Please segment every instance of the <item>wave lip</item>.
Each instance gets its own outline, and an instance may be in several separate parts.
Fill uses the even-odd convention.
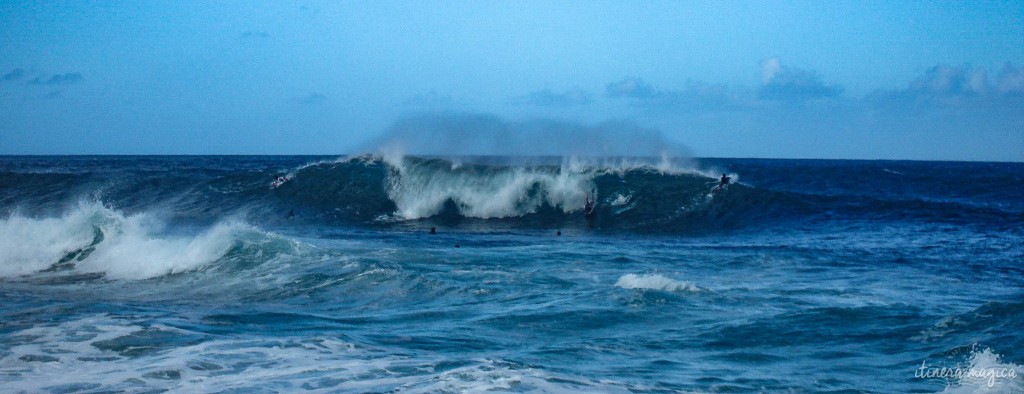
[[[698,292],[702,290],[699,287],[689,282],[674,280],[658,274],[647,274],[637,275],[632,273],[621,276],[615,284],[615,286],[626,289],[657,290],[671,292]]]

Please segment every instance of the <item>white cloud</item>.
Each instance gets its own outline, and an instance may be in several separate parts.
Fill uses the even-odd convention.
[[[780,59],[777,57],[773,57],[764,60],[761,62],[761,66],[762,84],[766,84],[770,83],[775,76],[780,72],[782,68]]]
[[[1024,94],[1024,67],[1020,68],[1015,68],[1012,64],[1007,63],[999,75],[996,82],[996,90],[1003,94],[1013,94],[1017,95]]]
[[[797,102],[814,99],[834,98],[839,96],[843,90],[839,85],[826,85],[815,72],[791,67],[782,66],[779,58],[774,57],[763,61],[761,65],[762,73],[762,85],[758,92],[758,98],[766,100],[792,101]]]
[[[610,83],[606,85],[606,92],[609,97],[616,98],[627,98],[646,99],[659,96],[661,93],[641,78],[631,77],[617,82]]]

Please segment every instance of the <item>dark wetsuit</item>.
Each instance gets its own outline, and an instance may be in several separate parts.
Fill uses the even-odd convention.
[[[712,193],[716,193],[723,190],[723,189],[729,185],[730,181],[730,177],[726,176],[728,175],[723,174],[720,180],[720,182],[712,191]]]

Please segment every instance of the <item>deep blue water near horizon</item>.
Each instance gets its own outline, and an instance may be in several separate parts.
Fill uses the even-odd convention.
[[[481,392],[1024,392],[1024,163],[727,159],[651,160],[618,159],[227,156],[0,157],[0,392]],[[723,172],[737,181],[720,193],[709,192]],[[581,212],[587,194],[596,195],[597,211],[590,218]],[[942,367],[983,375],[934,377]],[[288,180],[272,189],[276,177]]]

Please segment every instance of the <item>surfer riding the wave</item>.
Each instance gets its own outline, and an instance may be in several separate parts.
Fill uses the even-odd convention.
[[[720,179],[718,184],[712,191],[712,193],[717,193],[727,188],[730,183],[731,179],[730,177],[723,173]]]
[[[595,205],[595,199],[591,199],[591,193],[587,193],[584,206],[584,214],[588,216],[592,215],[594,213]]]
[[[289,178],[285,176],[277,176],[275,180],[273,181],[271,185],[271,189],[275,189],[283,184],[289,180],[291,178]]]

